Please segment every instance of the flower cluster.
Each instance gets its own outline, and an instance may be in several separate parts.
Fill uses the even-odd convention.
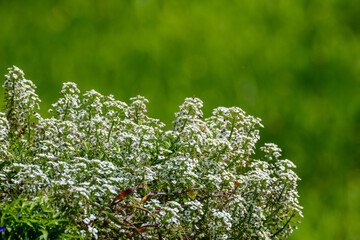
[[[0,113],[0,203],[5,206],[20,197],[35,201],[40,197],[47,197],[60,217],[69,221],[63,236],[77,236],[83,239],[126,239],[281,239],[289,236],[296,227],[297,218],[302,217],[301,208],[298,201],[297,182],[299,178],[293,170],[295,166],[291,161],[281,159],[281,150],[274,144],[267,144],[259,149],[255,146],[260,137],[261,119],[247,115],[242,109],[236,107],[215,109],[209,118],[203,118],[201,99],[188,97],[180,107],[171,130],[166,129],[162,121],[147,116],[146,105],[149,101],[140,95],[131,99],[131,105],[115,100],[113,96],[104,96],[93,90],[81,95],[75,83],[65,83],[60,93],[61,97],[50,110],[51,118],[44,118],[37,113],[39,100],[33,83],[25,78],[22,71],[15,66],[10,68],[3,86],[5,90],[6,113]],[[1,230],[8,223],[4,222],[0,227]]]

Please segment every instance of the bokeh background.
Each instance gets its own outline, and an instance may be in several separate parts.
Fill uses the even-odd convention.
[[[4,75],[8,66],[16,65],[25,71],[27,78],[32,80],[38,87],[37,92],[42,100],[42,111],[45,115],[49,107],[57,98],[63,82],[76,82],[82,91],[93,89],[107,95],[112,93],[120,100],[128,102],[129,98],[139,94],[149,98],[148,113],[170,125],[174,118],[174,113],[186,97],[197,96],[203,100],[205,117],[217,106],[241,106],[247,113],[263,118],[262,142],[276,142],[283,150],[283,156],[292,160],[298,167],[296,171],[302,179],[299,188],[305,217],[299,229],[290,239],[360,239],[360,0],[229,0],[225,1],[205,0],[83,0],[40,1],[0,0],[0,74]]]

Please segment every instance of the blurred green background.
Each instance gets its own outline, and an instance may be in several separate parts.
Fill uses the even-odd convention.
[[[170,124],[174,118],[174,114],[185,97],[197,96],[203,100],[205,116],[209,116],[212,109],[221,106],[239,106],[248,113],[263,118],[262,142],[275,142],[283,149],[284,157],[293,160],[298,167],[296,171],[302,179],[299,187],[305,218],[291,239],[360,239],[360,36],[360,0],[230,0],[224,1],[206,0],[87,0],[31,1],[0,0],[0,74],[4,75],[8,66],[16,65],[24,70],[28,79],[32,80],[39,87],[37,92],[43,101],[42,106],[43,114],[57,98],[63,82],[71,81],[77,83],[82,91],[94,89],[104,94],[113,94],[120,100],[125,101],[139,94],[151,100],[148,106],[150,115]]]

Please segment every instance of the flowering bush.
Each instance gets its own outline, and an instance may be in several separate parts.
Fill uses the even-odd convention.
[[[114,99],[112,95],[104,96],[92,89],[79,97],[80,92],[75,83],[64,83],[60,98],[49,111],[52,118],[43,118],[38,112],[40,100],[35,92],[35,86],[30,80],[26,80],[22,71],[15,66],[10,68],[3,86],[5,90],[6,113],[0,113],[0,199],[3,210],[17,198],[37,202],[39,198],[47,197],[47,205],[56,211],[56,217],[68,220],[62,231],[62,238],[99,239],[281,239],[289,236],[295,227],[296,218],[303,215],[298,201],[297,182],[299,178],[292,170],[295,166],[291,161],[279,159],[281,150],[274,144],[264,144],[259,154],[256,144],[259,138],[260,119],[247,115],[239,107],[230,108],[220,107],[214,110],[212,117],[204,118],[201,110],[203,102],[197,98],[187,98],[176,115],[172,130],[166,130],[163,122],[146,116],[146,98],[139,96],[131,99],[130,105]],[[8,224],[2,209],[0,231],[6,234]]]

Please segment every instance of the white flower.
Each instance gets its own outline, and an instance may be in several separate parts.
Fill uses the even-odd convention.
[[[91,220],[89,218],[85,218],[84,220],[83,218],[83,222],[86,224],[89,224]]]
[[[262,154],[259,160],[255,158],[258,151],[256,144],[260,137],[258,128],[262,126],[259,119],[245,114],[240,108],[217,107],[209,118],[203,119],[202,107],[203,102],[196,98],[187,98],[176,114],[173,129],[165,132],[163,123],[146,115],[148,101],[140,96],[131,99],[130,105],[115,100],[113,96],[104,96],[91,89],[80,97],[75,83],[64,83],[59,100],[52,105],[57,114],[46,120],[34,111],[40,101],[35,93],[35,84],[25,79],[22,70],[15,67],[9,69],[4,85],[7,106],[12,106],[10,118],[4,113],[0,113],[0,165],[7,161],[0,174],[1,199],[6,203],[25,195],[30,200],[47,193],[59,200],[54,202],[54,207],[75,222],[84,221],[77,226],[82,237],[103,238],[110,236],[129,237],[121,223],[125,220],[144,226],[158,226],[171,239],[179,238],[176,231],[180,227],[194,239],[206,236],[210,239],[242,238],[247,239],[268,239],[282,228],[281,237],[289,237],[295,227],[289,215],[302,216],[302,208],[298,202],[297,182],[299,178],[293,170],[295,166],[290,160],[281,160],[281,150],[277,145],[270,143],[260,148]],[[108,218],[104,213],[104,207],[112,207],[111,223],[103,227],[100,234],[96,227]],[[151,231],[142,233],[147,239],[157,238],[157,227]],[[283,223],[291,220],[285,229]]]
[[[85,237],[86,235],[86,230],[82,230],[80,231],[81,237]]]
[[[63,113],[63,109],[60,107],[58,107],[56,108],[57,112],[62,113]]]

